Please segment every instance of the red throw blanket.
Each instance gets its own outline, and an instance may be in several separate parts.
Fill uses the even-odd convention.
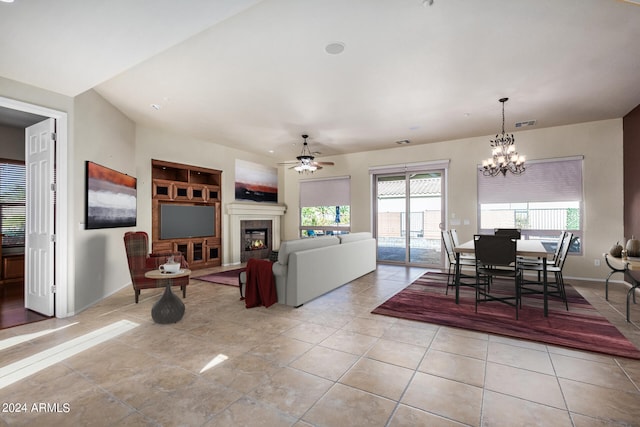
[[[275,284],[275,280],[272,271],[272,266],[273,262],[267,260],[249,259],[246,268],[246,276],[245,300],[246,308],[256,307],[262,305],[269,307],[277,302],[277,294]]]

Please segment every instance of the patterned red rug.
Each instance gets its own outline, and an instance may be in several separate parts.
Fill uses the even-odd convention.
[[[515,308],[499,302],[478,302],[478,313],[475,312],[475,291],[470,287],[460,286],[460,304],[455,304],[455,288],[451,288],[446,296],[446,275],[439,273],[427,273],[372,311],[372,313],[501,335],[555,345],[631,358],[640,359],[640,351],[619,330],[600,314],[571,285],[565,285],[569,308],[568,312],[563,302],[557,298],[549,297],[549,316],[544,318],[542,297],[538,295],[523,296],[522,301],[523,305],[519,312],[519,321],[515,317]],[[513,283],[496,281],[492,286],[492,291],[513,292]]]
[[[239,286],[239,273],[245,270],[245,268],[239,268],[237,269],[229,270],[198,277],[192,277],[195,279],[218,284],[223,284],[233,286]]]

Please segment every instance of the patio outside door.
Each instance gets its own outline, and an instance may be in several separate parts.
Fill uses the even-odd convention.
[[[415,172],[375,176],[376,192],[376,235],[378,244],[377,257],[380,262],[396,263],[440,267],[443,261],[441,244],[440,225],[444,222],[443,193],[444,183],[442,170]]]

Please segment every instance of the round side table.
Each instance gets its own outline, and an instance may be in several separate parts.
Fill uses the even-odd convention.
[[[165,290],[161,298],[156,302],[152,308],[151,314],[153,319],[156,323],[164,324],[175,323],[179,321],[183,317],[185,310],[184,303],[171,290],[173,279],[190,276],[192,270],[186,269],[182,269],[176,273],[166,273],[159,270],[152,270],[145,273],[145,277],[152,279],[158,280],[165,286]]]

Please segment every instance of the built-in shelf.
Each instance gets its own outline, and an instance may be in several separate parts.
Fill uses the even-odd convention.
[[[221,183],[222,171],[158,160],[152,160],[152,244],[153,252],[181,252],[186,259],[191,269],[205,268],[222,265],[221,214]],[[165,203],[185,205],[202,205],[215,207],[214,225],[215,235],[202,237],[171,239],[160,239],[161,205]]]

